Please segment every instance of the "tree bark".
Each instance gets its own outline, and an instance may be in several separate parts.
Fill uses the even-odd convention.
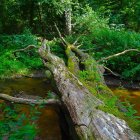
[[[130,139],[135,140],[139,140],[140,136],[136,134],[127,126],[126,122],[110,114],[109,114],[97,109],[98,106],[103,105],[104,105],[104,103],[98,99],[91,93],[89,91],[77,77],[74,73],[70,72],[68,68],[65,65],[64,61],[58,57],[47,51],[48,49],[43,45],[41,46],[44,46],[39,49],[39,53],[43,61],[45,66],[50,70],[53,75],[55,81],[61,97],[62,102],[67,109],[73,122],[74,126],[74,128],[80,140],[117,140],[119,139],[124,140],[128,140]],[[79,50],[73,50],[78,54],[82,56]],[[96,69],[98,73],[96,73],[100,75],[100,72]]]
[[[72,31],[72,22],[71,24],[72,20],[72,10],[71,1],[67,1],[67,3],[65,0],[61,0],[61,1],[64,5],[65,6],[64,9],[65,19],[66,33],[68,35],[70,35]]]
[[[66,8],[65,10],[65,14],[66,26],[66,31],[68,35],[70,35],[72,31],[72,23],[71,22],[72,10],[70,3]]]
[[[42,105],[40,104],[50,105],[55,104],[59,105],[62,103],[57,99],[37,99],[39,100],[35,99],[30,99],[24,98],[18,97],[20,98],[15,97],[5,94],[0,93],[0,99],[1,99],[12,102],[16,103],[25,104],[33,104]]]

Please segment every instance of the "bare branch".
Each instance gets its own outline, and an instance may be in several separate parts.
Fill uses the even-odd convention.
[[[115,76],[120,77],[120,74],[113,72],[112,70],[105,66],[102,66],[112,74]]]
[[[69,43],[64,39],[59,29],[56,24],[55,22],[55,27],[57,31],[60,38],[61,39],[64,46],[68,46]]]
[[[108,60],[112,58],[117,57],[121,55],[125,54],[129,52],[140,52],[140,50],[136,49],[129,49],[127,50],[126,50],[122,52],[109,56],[105,58],[103,58],[97,61],[97,62],[101,62],[105,60]]]
[[[78,48],[82,46],[84,44],[79,44],[79,45],[75,47]]]
[[[74,43],[71,45],[75,46],[76,44],[83,35],[85,35],[85,32],[82,33],[82,34],[78,36]]]
[[[77,42],[78,42],[81,37],[80,35],[75,41],[73,44],[75,46]]]
[[[27,46],[27,47],[22,49],[16,50],[13,52],[16,57],[16,53],[19,52],[20,52],[28,50],[35,48],[38,48],[34,45],[31,45]]]
[[[53,104],[61,104],[59,100],[57,99],[41,99],[37,100],[33,99],[19,98],[15,97],[5,94],[0,93],[0,99],[1,99],[12,102],[16,103],[25,104],[39,104],[37,105],[44,104],[48,105]]]

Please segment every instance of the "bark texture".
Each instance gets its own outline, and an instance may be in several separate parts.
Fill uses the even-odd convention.
[[[15,97],[5,94],[0,93],[0,99],[6,100],[11,102],[23,104],[39,104],[37,105],[46,104],[44,105],[58,104],[60,105],[62,103],[57,99],[31,99],[19,97]]]
[[[139,136],[132,131],[123,120],[119,119],[112,115],[97,109],[98,105],[104,105],[104,103],[98,99],[92,94],[89,91],[83,84],[81,81],[80,82],[75,74],[75,73],[70,72],[68,68],[66,66],[63,60],[49,52],[44,45],[41,46],[44,46],[39,49],[39,53],[41,57],[43,60],[45,66],[50,70],[53,75],[57,87],[60,93],[61,99],[63,103],[69,112],[71,118],[74,124],[74,127],[77,134],[80,140],[140,140],[140,136]],[[80,51],[78,49],[74,51],[74,48],[71,48],[72,50],[82,57],[84,54],[81,55]],[[99,73],[97,75],[101,75],[97,65],[97,69],[91,69],[94,70]],[[89,58],[88,57],[86,53],[86,57],[81,58],[84,60],[81,61],[85,61],[85,58]],[[91,64],[86,69],[90,69]],[[97,64],[93,62],[92,62],[92,64]],[[103,83],[102,79],[100,82]]]

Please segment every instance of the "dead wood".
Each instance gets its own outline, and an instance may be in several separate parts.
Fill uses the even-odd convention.
[[[135,140],[139,140],[140,137],[131,130],[124,121],[110,114],[97,109],[98,106],[103,105],[105,104],[101,101],[91,93],[89,91],[84,85],[81,81],[79,81],[76,75],[75,75],[71,72],[69,70],[62,59],[56,56],[44,49],[44,47],[42,47],[38,50],[40,55],[43,60],[44,64],[51,72],[52,73],[61,97],[61,100],[63,104],[67,109],[73,122],[75,131],[80,139],[81,140],[118,140],[116,139],[127,140],[131,139]],[[79,50],[76,49],[77,53],[82,54]],[[84,59],[89,56],[85,54],[81,56],[87,56]],[[95,73],[98,74],[100,73]],[[98,82],[97,85],[98,87]]]
[[[0,93],[0,99],[8,101],[15,103],[24,104],[35,104],[39,105],[43,104],[47,105],[56,104],[60,105],[61,104],[59,100],[57,99],[37,99],[39,100],[35,99],[30,99],[24,98],[18,97],[20,98],[15,97],[5,94]]]
[[[130,49],[126,50],[122,52],[112,55],[108,56],[109,57],[102,58],[96,62],[102,62],[106,60],[113,59],[111,58],[117,57],[121,55],[125,54],[129,52],[139,52],[140,54],[140,50],[136,49]]]

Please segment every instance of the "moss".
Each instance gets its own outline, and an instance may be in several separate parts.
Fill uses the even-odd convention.
[[[68,60],[68,67],[71,72],[74,72],[75,70],[75,65],[72,58],[70,57]]]
[[[104,106],[100,106],[97,108],[105,112],[112,114],[117,117],[126,121],[130,128],[132,128],[135,132],[140,133],[140,128],[139,130],[140,126],[140,122],[136,119],[131,117],[126,116],[125,113],[126,112],[121,112],[118,108],[118,106],[116,105],[118,101],[118,98],[115,96],[111,96],[112,93],[110,92],[107,94],[96,94],[96,95],[100,100],[104,102],[105,105]],[[106,90],[106,88],[103,89]]]
[[[68,58],[68,60],[67,64],[69,69],[72,73],[77,73],[79,70],[79,60],[71,50],[71,46],[69,45],[65,51]]]
[[[116,97],[109,88],[101,82],[97,80],[92,78],[93,76],[92,77],[91,72],[91,70],[89,76],[91,75],[91,77],[91,78],[85,78],[85,79],[79,76],[80,81],[81,81],[86,88],[99,99],[104,102],[104,105],[96,107],[99,109],[105,112],[112,114],[117,117],[121,119],[125,120],[131,129],[138,133],[140,133],[140,123],[137,119],[126,116],[124,112],[121,112],[118,108],[118,106],[116,105],[118,101],[117,95]],[[95,73],[92,71],[95,75],[97,74],[95,71]]]
[[[47,71],[46,69],[45,74],[48,79],[52,79],[52,74],[48,69]]]

